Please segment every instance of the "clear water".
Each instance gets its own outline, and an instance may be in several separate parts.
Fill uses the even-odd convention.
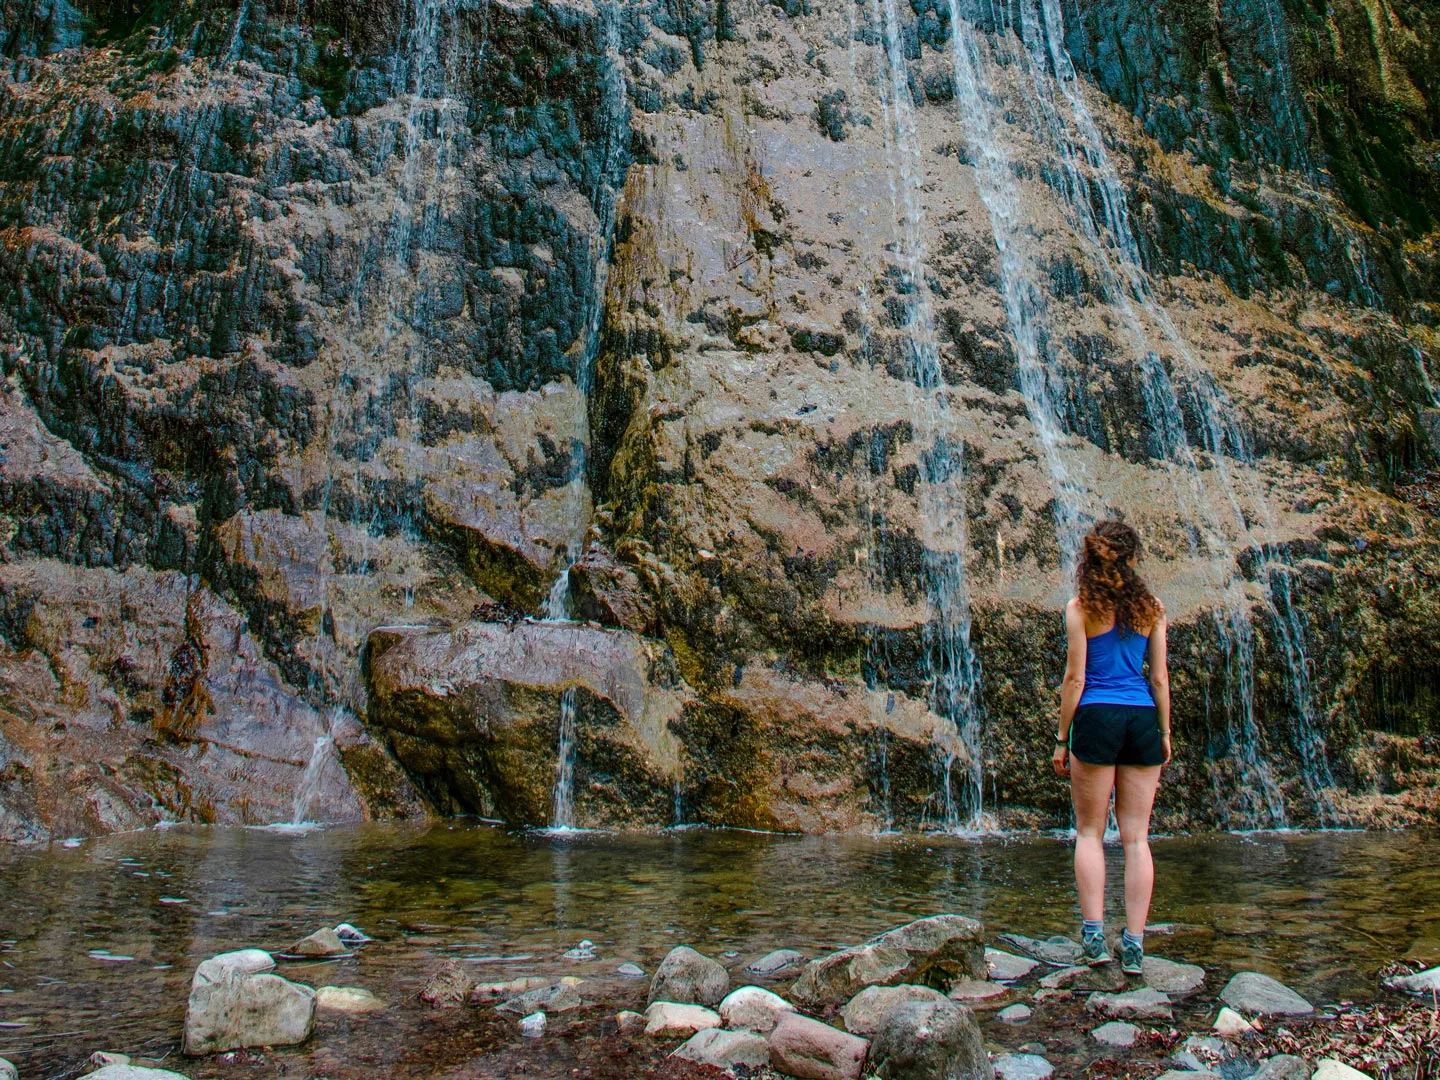
[[[492,1015],[462,1010],[446,1021],[413,998],[444,957],[468,962],[482,980],[543,972],[575,973],[591,980],[585,994],[608,1004],[586,1015],[591,1029],[621,1004],[643,1004],[644,980],[615,980],[614,967],[630,959],[652,972],[667,949],[684,942],[737,966],[777,946],[814,953],[849,944],[914,917],[952,910],[981,917],[991,932],[1072,933],[1075,919],[1067,843],[1056,838],[796,837],[689,829],[651,835],[579,833],[558,837],[461,822],[453,825],[374,825],[303,831],[181,828],[123,835],[52,849],[0,848],[0,1054],[19,1064],[23,1077],[59,1077],[97,1048],[161,1056],[175,1045],[193,966],[209,955],[247,945],[279,950],[321,925],[350,921],[378,939],[351,960],[281,969],[301,982],[365,986],[392,1003],[391,1011],[339,1034],[327,1019],[310,1045],[274,1055],[296,1076],[345,1075],[337,1061],[406,1062],[399,1074],[421,1076],[453,1047],[437,1025],[471,1034]],[[1151,952],[1206,965],[1211,996],[1234,969],[1256,969],[1282,978],[1316,1002],[1369,998],[1378,968],[1412,949],[1440,957],[1440,833],[1332,833],[1186,837],[1155,841],[1158,882],[1153,919],[1178,924],[1175,935],[1151,938]],[[596,943],[600,959],[589,965],[564,964],[558,955],[586,937]],[[1036,1037],[985,1018],[986,1039],[1004,1047]],[[215,1060],[181,1066],[191,1076],[231,1075]],[[553,1040],[523,1051],[542,1064],[561,1051]],[[1111,872],[1111,911],[1119,912],[1118,874]]]

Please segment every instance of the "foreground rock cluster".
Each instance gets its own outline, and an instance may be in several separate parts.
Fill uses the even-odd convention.
[[[960,915],[939,915],[906,924],[859,945],[807,960],[801,953],[780,949],[734,970],[686,945],[672,948],[645,984],[644,1010],[605,1011],[616,990],[590,978],[536,975],[482,982],[472,966],[453,961],[434,972],[418,995],[425,1008],[492,1010],[503,1026],[543,1048],[552,1025],[580,1016],[580,1027],[669,1047],[668,1058],[742,1077],[778,1075],[807,1080],[1046,1080],[1057,1068],[1046,1057],[1047,1018],[1058,1008],[1079,1008],[1086,1036],[1112,1062],[1153,1068],[1156,1046],[1169,1046],[1161,1062],[1170,1080],[1359,1080],[1367,1075],[1336,1057],[1306,1058],[1267,1051],[1264,1032],[1283,1033],[1287,1024],[1327,1024],[1326,1012],[1273,978],[1254,971],[1235,973],[1217,992],[1203,967],[1147,956],[1143,978],[1129,980],[1115,969],[1075,966],[1080,947],[1068,939],[1000,935],[1003,948],[987,947],[984,926]],[[331,1010],[358,1020],[394,1008],[365,989],[329,986],[314,989],[275,974],[275,956],[256,948],[208,958],[193,974],[181,1049],[189,1056],[210,1056],[253,1048],[297,1046],[312,1038],[317,1015]],[[278,955],[289,962],[344,958],[370,940],[354,926],[318,930]],[[159,1080],[174,1077],[113,1052],[92,1059],[101,1080]],[[1403,994],[1428,994],[1440,987],[1439,968],[1387,980],[1387,988]],[[605,965],[589,941],[560,957],[561,965]],[[1031,1037],[1016,1050],[996,1046],[997,1029]],[[627,962],[614,971],[622,982],[646,977],[640,966]]]

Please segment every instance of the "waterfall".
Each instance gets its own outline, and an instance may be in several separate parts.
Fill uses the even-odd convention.
[[[924,183],[896,0],[873,0],[883,31],[883,49],[888,81],[881,79],[890,178],[898,228],[896,251],[910,304],[905,329],[910,348],[911,375],[921,397],[916,412],[916,443],[922,454],[919,494],[931,618],[927,624],[926,645],[933,711],[946,722],[934,737],[940,786],[936,794],[941,824],[948,831],[983,826],[983,761],[978,689],[980,668],[971,645],[971,617],[964,561],[968,544],[963,479],[963,443],[942,376],[926,264],[920,191]],[[955,776],[957,763],[962,765],[962,775]]]
[[[326,767],[333,762],[338,768],[339,764],[335,754],[332,737],[323,734],[315,740],[309,760],[297,784],[292,803],[292,825],[309,824],[309,815],[315,801],[321,793]]]
[[[611,185],[626,149],[622,136],[628,123],[628,98],[623,74],[618,11],[612,3],[601,8],[604,57],[602,96],[604,111],[602,126],[604,140],[594,202],[600,226],[591,247],[594,272],[589,310],[575,374],[578,397],[575,426],[581,437],[573,447],[566,492],[567,515],[570,526],[570,538],[555,581],[546,598],[544,615],[547,622],[567,622],[572,618],[569,579],[570,568],[579,557],[589,525],[586,474],[590,434],[588,404],[603,327],[606,289],[614,234],[618,192]],[[557,742],[556,780],[552,794],[552,829],[574,828],[573,788],[576,759],[577,723],[577,689],[571,686],[561,695]]]
[[[1055,494],[1055,514],[1065,576],[1072,575],[1088,517],[1081,509],[1089,499],[1082,464],[1063,450],[1064,424],[1061,403],[1069,395],[1064,364],[1050,354],[1044,343],[1045,296],[1039,285],[1042,277],[1033,252],[1026,250],[1029,233],[1014,168],[997,127],[997,108],[992,104],[993,88],[983,76],[985,60],[974,27],[962,16],[960,0],[949,0],[955,92],[963,134],[969,146],[979,192],[987,211],[999,258],[1001,287],[1009,329],[1015,345],[1019,385],[1032,424],[1040,440]]]
[[[1065,173],[1058,188],[1081,231],[1094,249],[1109,291],[1141,353],[1147,411],[1164,459],[1184,473],[1185,484],[1176,476],[1175,491],[1194,524],[1203,524],[1208,535],[1196,541],[1196,549],[1224,550],[1225,525],[1216,506],[1228,507],[1229,526],[1239,541],[1259,548],[1257,574],[1289,679],[1302,779],[1323,822],[1333,820],[1334,812],[1325,789],[1333,786],[1316,717],[1304,644],[1305,624],[1289,593],[1290,567],[1274,542],[1274,523],[1263,488],[1257,482],[1250,493],[1261,513],[1262,539],[1255,542],[1230,463],[1232,459],[1253,472],[1256,464],[1229,399],[1199,361],[1152,290],[1130,222],[1126,194],[1080,91],[1078,79],[1064,44],[1064,24],[1057,0],[1024,0],[1021,23],[1035,101],[1048,126]],[[1286,825],[1283,800],[1262,758],[1264,739],[1254,713],[1254,638],[1249,599],[1233,564],[1216,581],[1226,608],[1215,616],[1241,721],[1234,756],[1245,780],[1263,793],[1264,818],[1253,817],[1256,806],[1246,806],[1245,826]],[[1140,310],[1168,344],[1184,378],[1183,391],[1178,391],[1153,349]],[[1202,470],[1180,421],[1184,402],[1196,418],[1210,469]],[[1061,116],[1051,88],[1059,86],[1070,120]],[[1093,210],[1098,201],[1104,224],[1103,232]]]

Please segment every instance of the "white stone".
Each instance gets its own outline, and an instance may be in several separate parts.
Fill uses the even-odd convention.
[[[1238,1013],[1228,1007],[1222,1007],[1213,1026],[1213,1030],[1222,1036],[1232,1037],[1245,1034],[1254,1031],[1254,1026]]]
[[[15,1066],[9,1061],[4,1059],[0,1059],[0,1080],[18,1080],[18,1072]]]
[[[1435,967],[1412,975],[1392,977],[1384,982],[1387,987],[1404,992],[1428,995],[1440,991],[1440,967]]]
[[[644,1014],[646,1021],[645,1034],[652,1037],[689,1037],[698,1031],[721,1026],[721,1016],[711,1009],[692,1004],[657,1001],[649,1006]]]
[[[247,972],[242,964],[232,962],[230,958],[240,954],[227,954],[203,962],[193,976],[186,1015],[183,1048],[187,1056],[201,1056],[244,1047],[296,1045],[308,1040],[313,1030],[317,994],[310,987],[293,983],[274,974]]]
[[[1003,1022],[1013,1024],[1025,1023],[1034,1013],[1029,1007],[1023,1004],[1015,1004],[999,1011],[996,1015],[998,1019]]]
[[[1053,1074],[1054,1068],[1049,1061],[1040,1055],[1028,1053],[1013,1053],[1001,1055],[994,1062],[995,1075],[1002,1080],[1045,1080]]]
[[[547,1025],[547,1018],[545,1012],[536,1012],[522,1018],[520,1022],[520,1029],[523,1037],[532,1038],[539,1038],[543,1036]]]
[[[617,974],[623,977],[630,978],[637,978],[644,977],[645,973],[643,969],[639,965],[629,962],[620,965],[617,969]]]
[[[267,952],[257,949],[244,949],[236,951],[219,954],[202,963],[197,971],[206,970],[206,965],[213,965],[234,970],[241,974],[253,974],[271,971],[276,967],[273,957]]]
[[[802,964],[805,960],[805,956],[797,951],[788,949],[781,949],[772,952],[752,962],[747,969],[751,973],[763,976],[771,976],[789,968]]]
[[[1091,1037],[1104,1045],[1115,1047],[1132,1047],[1138,1038],[1139,1030],[1135,1025],[1119,1021],[1112,1021],[1103,1025],[1091,1032]]]
[[[104,1051],[95,1051],[89,1058],[90,1065],[97,1069],[110,1065],[127,1065],[131,1063],[129,1055]],[[0,1070],[0,1075],[3,1075],[3,1070]]]
[[[1312,1076],[1312,1080],[1374,1080],[1370,1076],[1334,1058],[1326,1058],[1319,1061],[1316,1069]]]
[[[340,956],[348,953],[348,946],[333,929],[323,928],[296,942],[289,950],[291,956],[319,957]]]
[[[356,927],[349,923],[342,923],[333,928],[335,933],[341,940],[351,944],[361,944],[370,942],[374,940]]]
[[[128,1064],[112,1064],[88,1074],[86,1080],[188,1080],[183,1075],[172,1071],[141,1067]]]
[[[992,948],[986,948],[985,955],[990,977],[998,981],[1007,981],[1023,978],[1038,966],[1038,961]]]
[[[728,1071],[740,1066],[748,1070],[756,1070],[769,1064],[770,1051],[768,1043],[762,1036],[750,1030],[737,1031],[709,1028],[698,1032],[674,1052],[672,1056]]]
[[[725,1026],[734,1029],[746,1028],[764,1035],[772,1031],[783,1014],[795,1011],[795,1007],[779,996],[760,987],[744,986],[733,991],[722,1000],[719,1006],[719,1013]]]
[[[1241,972],[1233,977],[1222,991],[1220,997],[1223,1002],[1243,1014],[1265,1016],[1307,1016],[1313,1013],[1313,1006],[1305,999],[1283,984],[1268,976],[1255,972]]]
[[[383,1011],[387,1008],[386,1003],[377,997],[370,990],[354,987],[323,986],[316,991],[316,1009],[356,1014]]]

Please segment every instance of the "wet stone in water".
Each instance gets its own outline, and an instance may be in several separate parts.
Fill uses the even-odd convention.
[[[755,975],[770,976],[795,967],[805,962],[804,955],[794,950],[786,949],[779,949],[771,952],[747,965],[747,970]]]
[[[990,977],[999,981],[1008,981],[1023,978],[1038,966],[1037,961],[992,948],[986,948],[985,955]]]
[[[1091,1032],[1091,1036],[1097,1041],[1107,1046],[1128,1048],[1134,1046],[1139,1034],[1139,1029],[1134,1025],[1121,1021],[1110,1021]]]
[[[1277,980],[1257,972],[1241,972],[1233,977],[1220,994],[1221,1000],[1244,1016],[1308,1016],[1314,1012],[1311,1003]]]
[[[995,1073],[999,1080],[1047,1080],[1054,1073],[1054,1067],[1047,1059],[1037,1054],[1029,1053],[1013,1053],[999,1056],[994,1062]]]
[[[999,1020],[1008,1024],[1020,1024],[1028,1021],[1033,1014],[1033,1010],[1028,1006],[1017,1003],[999,1011],[996,1015]]]

